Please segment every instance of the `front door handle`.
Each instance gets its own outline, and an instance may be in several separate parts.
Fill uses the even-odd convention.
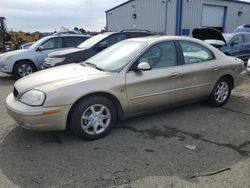
[[[170,74],[170,78],[174,79],[179,77],[181,75],[177,72],[173,72],[175,73]]]
[[[219,70],[219,66],[215,66],[211,68],[213,69],[211,70],[215,71],[218,71]]]

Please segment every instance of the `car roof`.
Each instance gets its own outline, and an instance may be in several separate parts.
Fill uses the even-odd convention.
[[[238,32],[234,33],[221,33],[226,36],[231,37],[238,35],[244,35],[242,34],[246,35],[244,34],[249,35],[250,35],[250,33],[248,32]]]
[[[126,33],[124,34],[129,33],[135,33],[148,34],[152,34],[154,33],[146,30],[121,30],[123,31],[111,32],[105,32],[100,34],[109,35],[113,34]]]
[[[49,39],[50,38],[65,37],[92,37],[90,35],[86,35],[76,34],[62,34],[58,35],[53,35],[47,36],[45,37]]]
[[[167,40],[186,40],[195,41],[198,39],[194,39],[190,37],[180,36],[168,36],[157,35],[153,36],[141,37],[128,39],[128,41],[137,41],[151,43],[159,42]]]

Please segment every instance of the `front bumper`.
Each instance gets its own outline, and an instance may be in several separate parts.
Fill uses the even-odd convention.
[[[27,129],[42,131],[63,130],[67,129],[66,128],[67,117],[71,106],[69,105],[65,106],[49,107],[40,106],[36,107],[29,106],[20,102],[16,100],[13,94],[11,92],[6,99],[6,108],[9,115],[21,126]],[[50,114],[47,112],[58,112],[56,113]]]
[[[11,63],[7,62],[0,62],[0,72],[8,73],[12,73],[13,67]]]

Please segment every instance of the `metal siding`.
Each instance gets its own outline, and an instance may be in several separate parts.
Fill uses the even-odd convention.
[[[107,17],[107,27],[108,31],[119,31],[123,29],[129,29],[133,28],[134,21],[132,17],[132,3],[134,2],[130,2],[120,7],[110,11],[106,13]]]
[[[130,2],[116,9],[110,11],[106,13],[107,15],[107,23],[108,31],[118,31],[124,29],[144,29],[159,33],[165,33],[166,23],[165,24],[166,18],[166,5],[169,1],[161,0],[136,0],[132,2]],[[132,16],[133,10],[132,5],[136,6],[135,7],[135,13],[137,14],[137,18],[133,20]]]
[[[176,0],[174,1],[167,1],[167,22],[166,35],[175,35],[176,23],[176,10],[177,2]]]
[[[107,15],[107,25],[108,31],[119,31],[123,29],[133,29],[135,25],[137,29],[145,29],[150,30],[154,32],[163,32],[169,35],[175,35],[176,21],[176,0],[135,0],[135,1],[127,3],[121,6],[106,13]],[[249,23],[250,17],[250,4],[247,4],[235,2],[218,0],[191,0],[193,1],[182,0],[182,12],[181,29],[186,31],[190,30],[190,35],[194,28],[201,26],[202,18],[202,10],[203,4],[214,5],[222,6],[227,7],[225,17],[226,15],[225,24],[224,32],[232,32],[234,28],[240,25]],[[136,20],[132,18],[132,5],[135,5],[135,9],[137,16]],[[238,11],[243,11],[243,15],[239,16],[237,15]]]
[[[202,10],[203,4],[214,5],[222,6],[227,7],[227,10],[225,16],[226,16],[225,21],[225,25],[224,32],[232,32],[234,28],[235,28],[240,25],[244,24],[249,23],[250,17],[250,5],[248,4],[239,3],[235,2],[230,2],[214,0],[194,0],[190,2],[184,1],[183,2],[182,23],[182,29],[190,29],[191,32],[194,28],[202,26],[201,25],[202,19]],[[243,11],[243,15],[239,16],[237,15],[238,11]]]

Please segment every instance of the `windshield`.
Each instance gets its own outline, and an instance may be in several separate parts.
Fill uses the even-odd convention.
[[[86,61],[105,71],[118,71],[124,67],[126,65],[147,46],[148,43],[139,41],[122,41],[110,47],[96,55]]]
[[[90,48],[102,40],[108,36],[110,35],[104,34],[100,34],[98,35],[97,35],[86,40],[84,42],[77,46],[79,48],[87,49]]]
[[[45,37],[37,41],[30,46],[29,47],[28,49],[33,49],[39,47],[39,45],[44,43],[48,38],[49,37]]]
[[[223,34],[223,36],[227,43],[232,39],[234,35],[232,34]]]

